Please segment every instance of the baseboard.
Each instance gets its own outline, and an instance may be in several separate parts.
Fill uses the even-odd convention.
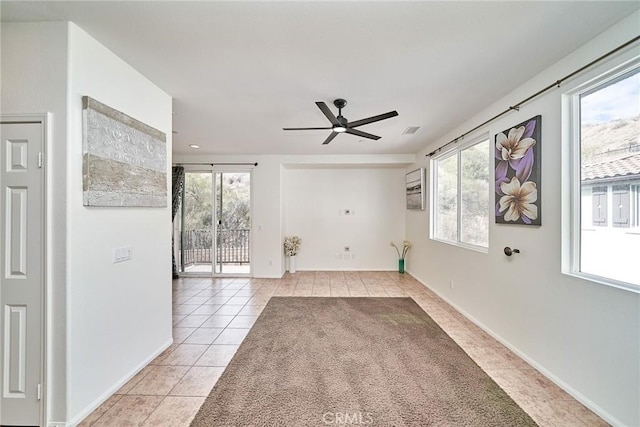
[[[77,425],[89,415],[131,379],[173,343],[173,338],[171,338],[162,345],[148,357],[144,361],[131,371],[99,397],[90,404],[83,410],[66,423],[52,422],[49,423],[49,427],[73,427]]]
[[[422,279],[408,270],[406,271],[410,274],[424,286],[437,295],[443,300],[466,318],[491,336],[537,370],[551,381],[614,427],[623,427],[626,425],[612,415],[561,379],[545,368],[532,358],[518,349],[498,334],[451,301],[445,296],[437,290],[431,287]]]
[[[297,272],[308,271],[326,271],[349,272],[367,272],[371,271],[380,272],[393,272],[393,269],[383,268],[384,269],[378,268],[365,268],[360,267],[356,268],[301,268],[297,268]]]

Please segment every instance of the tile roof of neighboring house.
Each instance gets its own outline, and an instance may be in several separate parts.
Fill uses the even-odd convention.
[[[633,153],[621,158],[614,159],[593,164],[585,165],[582,168],[582,180],[591,180],[609,178],[628,176],[636,175],[640,175],[640,153]]]

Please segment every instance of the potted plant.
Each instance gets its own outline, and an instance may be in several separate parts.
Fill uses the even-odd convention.
[[[289,273],[296,273],[296,256],[299,249],[301,243],[301,239],[297,236],[287,236],[284,240],[284,249],[285,255],[289,256]]]
[[[399,258],[398,265],[398,272],[400,273],[404,273],[405,271],[405,257],[408,251],[411,247],[411,243],[410,242],[405,240],[402,245],[402,250],[400,250],[396,244],[392,241],[390,245],[395,248]]]

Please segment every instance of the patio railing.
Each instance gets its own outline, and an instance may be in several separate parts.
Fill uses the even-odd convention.
[[[250,264],[250,229],[244,229],[228,230],[222,229],[217,232],[216,241],[217,250],[215,263],[224,264]],[[182,264],[184,267],[196,264],[210,264],[213,262],[212,257],[212,231],[205,229],[199,229],[195,230],[187,230],[183,232],[181,250]]]

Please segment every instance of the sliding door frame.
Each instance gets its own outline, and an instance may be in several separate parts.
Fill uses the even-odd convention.
[[[182,193],[182,200],[180,212],[181,217],[180,226],[180,254],[178,274],[182,277],[252,277],[253,270],[254,250],[254,226],[253,203],[254,196],[253,189],[253,169],[240,167],[236,166],[232,167],[210,166],[202,165],[185,165],[185,175],[191,173],[206,173],[211,175],[212,190],[211,194],[212,198],[212,215],[211,234],[212,238],[211,257],[211,272],[187,272],[183,271],[184,259],[183,245],[184,231],[186,185],[183,186]],[[250,199],[249,208],[250,212],[249,251],[249,273],[223,273],[220,266],[221,273],[216,273],[217,259],[217,251],[218,247],[217,243],[218,223],[218,196],[216,186],[216,175],[224,173],[249,173],[250,181],[249,195]],[[220,190],[222,192],[222,182]]]

